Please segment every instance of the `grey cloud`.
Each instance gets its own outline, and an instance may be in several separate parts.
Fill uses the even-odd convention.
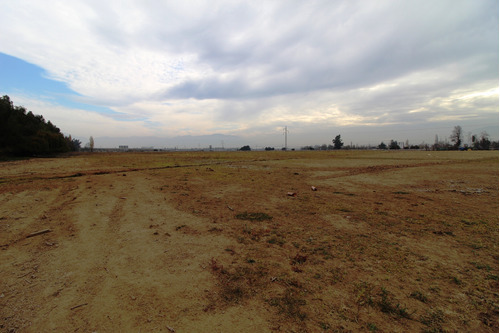
[[[484,7],[496,7],[490,3],[468,4],[456,7],[455,2],[439,2],[436,6],[429,2],[417,3],[402,2],[394,6],[380,9],[371,16],[357,5],[344,9],[355,18],[336,16],[335,5],[331,3],[317,8],[309,8],[309,15],[294,22],[302,8],[298,7],[286,23],[286,16],[277,11],[272,18],[278,23],[276,30],[282,29],[279,34],[257,28],[253,35],[249,22],[258,18],[247,15],[242,18],[244,28],[232,24],[238,19],[232,18],[227,22],[230,29],[224,27],[226,16],[219,21],[213,19],[193,29],[206,29],[198,34],[186,36],[185,47],[198,55],[198,62],[213,69],[215,74],[182,82],[164,94],[170,98],[251,98],[325,89],[352,89],[399,77],[414,71],[436,68],[452,62],[463,62],[481,53],[485,59],[482,67],[474,75],[490,78],[498,72],[498,63],[494,59],[498,57],[498,20],[490,9]],[[266,70],[259,79],[260,84],[255,84],[246,73],[264,66]],[[231,38],[240,33],[244,34],[247,39],[240,43],[232,43]],[[229,73],[234,79],[224,80],[217,77]],[[273,24],[267,23],[266,28],[271,29]],[[332,16],[325,14],[331,12]]]
[[[53,43],[57,48],[47,47],[57,60],[66,62],[75,75],[63,70],[59,78],[71,81],[89,103],[106,105],[135,114],[149,115],[145,108],[134,109],[134,105],[159,103],[150,113],[191,113],[198,109],[205,124],[213,119],[238,128],[238,122],[249,124],[267,113],[282,116],[267,129],[289,122],[290,126],[301,127],[298,115],[308,117],[334,109],[344,116],[350,116],[382,123],[425,124],[433,114],[451,112],[437,102],[469,87],[489,89],[498,85],[498,2],[486,0],[471,1],[467,0],[375,1],[338,0],[334,1],[293,1],[251,2],[215,1],[208,3],[149,1],[132,2],[129,8],[118,7],[117,3],[97,1],[79,4],[89,8],[71,30],[83,42],[71,44],[73,52],[64,53],[67,43]],[[483,121],[490,121],[492,110],[498,112],[498,104],[488,98],[480,98],[464,103],[452,103],[458,116],[475,115]],[[46,53],[35,47],[27,53],[41,57]],[[37,42],[30,43],[36,46],[39,40],[34,33],[24,33]],[[304,129],[324,124],[306,125],[302,123]],[[378,85],[382,86],[381,90],[371,89]],[[421,107],[423,111],[410,113]]]
[[[265,7],[249,3],[215,3],[201,8],[187,4],[174,6],[167,3],[140,3],[126,15],[119,16],[110,6],[101,3],[92,24],[98,35],[113,45],[138,44],[154,49],[180,55],[195,55],[197,65],[210,70],[210,74],[189,78],[158,94],[163,98],[228,99],[258,98],[326,89],[345,90],[367,86],[399,77],[415,71],[437,68],[451,62],[461,63],[480,54],[483,58],[481,63],[473,64],[477,72],[464,73],[465,80],[490,78],[498,73],[498,3],[483,1],[436,1],[370,3],[353,1],[274,3]],[[143,13],[143,18],[132,31],[124,29],[127,19],[134,19],[134,12]]]

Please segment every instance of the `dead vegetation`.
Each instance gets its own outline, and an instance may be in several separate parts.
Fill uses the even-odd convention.
[[[164,269],[177,272],[176,264],[188,273],[194,259],[208,276],[198,305],[180,297],[171,311],[168,327],[194,329],[177,317],[182,313],[193,319],[204,316],[198,330],[212,322],[208,319],[243,310],[261,309],[254,321],[263,320],[268,324],[264,331],[353,332],[359,331],[428,332],[464,331],[487,332],[498,330],[498,152],[361,152],[262,152],[149,154],[134,161],[132,154],[78,156],[88,164],[88,169],[64,169],[64,173],[82,175],[59,180],[63,182],[79,182],[80,186],[93,177],[113,177],[113,185],[127,181],[128,187],[114,207],[131,207],[119,217],[125,219],[136,210],[136,229],[142,220],[152,243],[144,242],[143,247],[153,244],[159,255],[164,252],[171,260],[147,272],[154,282],[165,274]],[[28,248],[25,244],[8,242],[14,232],[29,233],[28,229],[15,231],[16,218],[30,226],[29,211],[18,218],[5,207],[0,213],[3,235],[3,278],[14,274],[12,262],[29,260],[30,254],[13,259]],[[12,169],[10,173],[3,171],[2,200],[15,200],[9,194],[22,195],[37,186],[37,180],[27,184],[30,177],[44,177],[45,173],[30,176],[22,172],[25,161],[5,165]],[[21,325],[23,313],[14,314],[13,309],[20,301],[11,297],[16,281],[9,278],[1,286],[6,297],[1,299],[2,328],[9,328],[17,322],[18,328],[35,331],[37,327]],[[83,225],[61,234],[65,221],[46,225],[52,232],[32,238],[46,242],[61,243],[72,234],[79,234]],[[112,188],[97,180],[86,190],[109,199]],[[183,217],[163,221],[161,203],[181,212]],[[169,246],[181,240],[188,244],[209,244],[202,256],[194,249]],[[144,322],[138,317],[131,327],[151,328],[163,322],[160,316]],[[142,301],[161,306],[167,300],[145,295]],[[86,299],[76,311],[89,311],[96,305]],[[108,284],[134,286],[138,281],[122,279]],[[147,186],[139,182],[147,178],[156,200],[145,195]],[[101,229],[108,239],[121,229]],[[121,243],[119,252],[127,257],[127,243]],[[73,201],[67,201],[66,205],[80,205],[79,196]],[[131,300],[128,309],[137,309],[138,301]],[[41,251],[58,251],[54,247],[40,246]],[[32,310],[31,316],[42,315],[43,310]],[[244,324],[242,320],[227,327],[233,328]],[[59,185],[44,184],[56,192]],[[134,193],[143,187],[143,191],[134,200]],[[73,241],[76,250],[85,244]],[[43,284],[32,291],[44,292]],[[28,161],[32,168],[38,168],[36,162]],[[121,177],[126,167],[128,177]],[[99,164],[99,173],[92,168]],[[174,283],[166,277],[165,284]],[[151,237],[151,225],[155,232]]]

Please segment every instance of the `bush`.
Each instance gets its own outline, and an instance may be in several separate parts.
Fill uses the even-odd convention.
[[[387,145],[383,142],[382,141],[380,145],[378,145],[378,149],[387,149]]]

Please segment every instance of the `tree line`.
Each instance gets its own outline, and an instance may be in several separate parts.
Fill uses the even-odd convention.
[[[21,106],[15,106],[8,95],[4,95],[0,100],[0,155],[21,156],[48,155],[79,150],[81,143],[79,140],[73,139],[69,136],[64,136],[60,129],[50,121],[46,121],[42,115],[36,115],[32,112]]]
[[[393,139],[388,143],[382,142],[378,146],[365,145],[353,147],[352,144],[345,147],[340,134],[337,135],[332,141],[333,144],[325,145],[327,144],[301,147],[301,150],[327,150],[350,149],[388,149],[392,150],[401,149],[440,150],[469,150],[467,149],[480,150],[499,149],[499,141],[491,141],[488,133],[484,131],[479,134],[475,134],[469,133],[470,138],[468,143],[464,143],[462,127],[458,125],[454,127],[450,136],[443,141],[438,140],[437,134],[434,145],[430,145],[423,142],[418,145],[410,145],[408,140],[405,142],[399,142]]]

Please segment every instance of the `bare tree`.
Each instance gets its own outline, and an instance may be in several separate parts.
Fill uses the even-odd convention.
[[[475,148],[477,148],[483,150],[487,150],[490,148],[491,142],[489,139],[489,134],[485,131],[483,131],[477,139],[476,137],[476,143]]]
[[[94,140],[93,136],[90,136],[89,141],[89,143],[90,151],[93,152],[94,146]]]
[[[460,146],[462,142],[463,131],[462,130],[461,126],[458,125],[454,127],[454,128],[451,135],[450,136],[450,140],[454,143],[453,147],[457,150]]]

